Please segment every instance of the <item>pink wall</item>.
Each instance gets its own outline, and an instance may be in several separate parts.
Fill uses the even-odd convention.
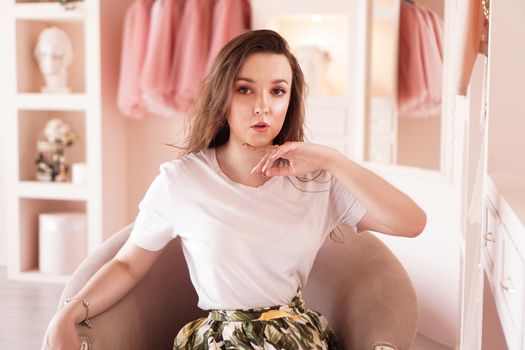
[[[138,212],[137,205],[142,198],[149,185],[158,173],[160,164],[168,160],[176,158],[173,147],[165,146],[164,143],[174,143],[182,140],[182,131],[185,117],[181,115],[168,119],[158,117],[142,120],[129,119],[126,124],[127,134],[127,188],[128,192],[127,207],[127,214],[128,222],[133,221]]]

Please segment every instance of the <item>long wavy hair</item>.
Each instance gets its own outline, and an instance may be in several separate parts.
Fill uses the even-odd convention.
[[[273,144],[282,144],[288,141],[304,141],[304,102],[306,89],[302,70],[284,38],[276,32],[271,30],[255,30],[246,32],[236,37],[227,43],[218,54],[209,72],[202,82],[200,91],[189,114],[189,129],[183,147],[179,147],[184,155],[195,153],[207,148],[220,146],[228,141],[230,133],[227,117],[229,114],[232,97],[233,85],[240,69],[250,55],[257,53],[267,53],[284,55],[288,59],[292,72],[292,81],[289,104],[284,123],[278,135],[273,139]]]

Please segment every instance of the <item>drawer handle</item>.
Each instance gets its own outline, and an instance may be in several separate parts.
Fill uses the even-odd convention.
[[[483,237],[486,241],[491,242],[495,242],[495,239],[492,233],[493,232],[488,232],[484,234]]]
[[[503,278],[500,282],[500,286],[506,291],[510,293],[517,293],[517,290],[512,286],[512,282],[511,277],[505,277],[507,278]]]

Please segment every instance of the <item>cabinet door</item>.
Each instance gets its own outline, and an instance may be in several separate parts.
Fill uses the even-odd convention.
[[[495,291],[496,305],[498,310],[509,349],[522,349],[522,332],[524,307],[525,265],[519,253],[518,249],[511,238],[504,224],[501,224],[497,227],[499,239],[501,243],[496,262],[496,266],[498,270],[497,277],[497,284],[494,285]]]

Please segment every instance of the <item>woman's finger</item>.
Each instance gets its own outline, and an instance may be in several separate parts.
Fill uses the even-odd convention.
[[[254,174],[262,172],[263,170],[261,169],[266,162],[266,161],[269,157],[271,153],[266,153],[259,161],[256,165],[250,172],[252,174]]]
[[[268,169],[265,173],[265,175],[269,177],[274,176],[293,176],[291,167],[287,166],[283,166],[285,167],[275,167]]]
[[[273,163],[277,158],[273,157],[274,154],[279,151],[279,146],[276,146],[272,151],[269,155],[262,169],[262,172],[265,172],[268,168],[272,167]]]

